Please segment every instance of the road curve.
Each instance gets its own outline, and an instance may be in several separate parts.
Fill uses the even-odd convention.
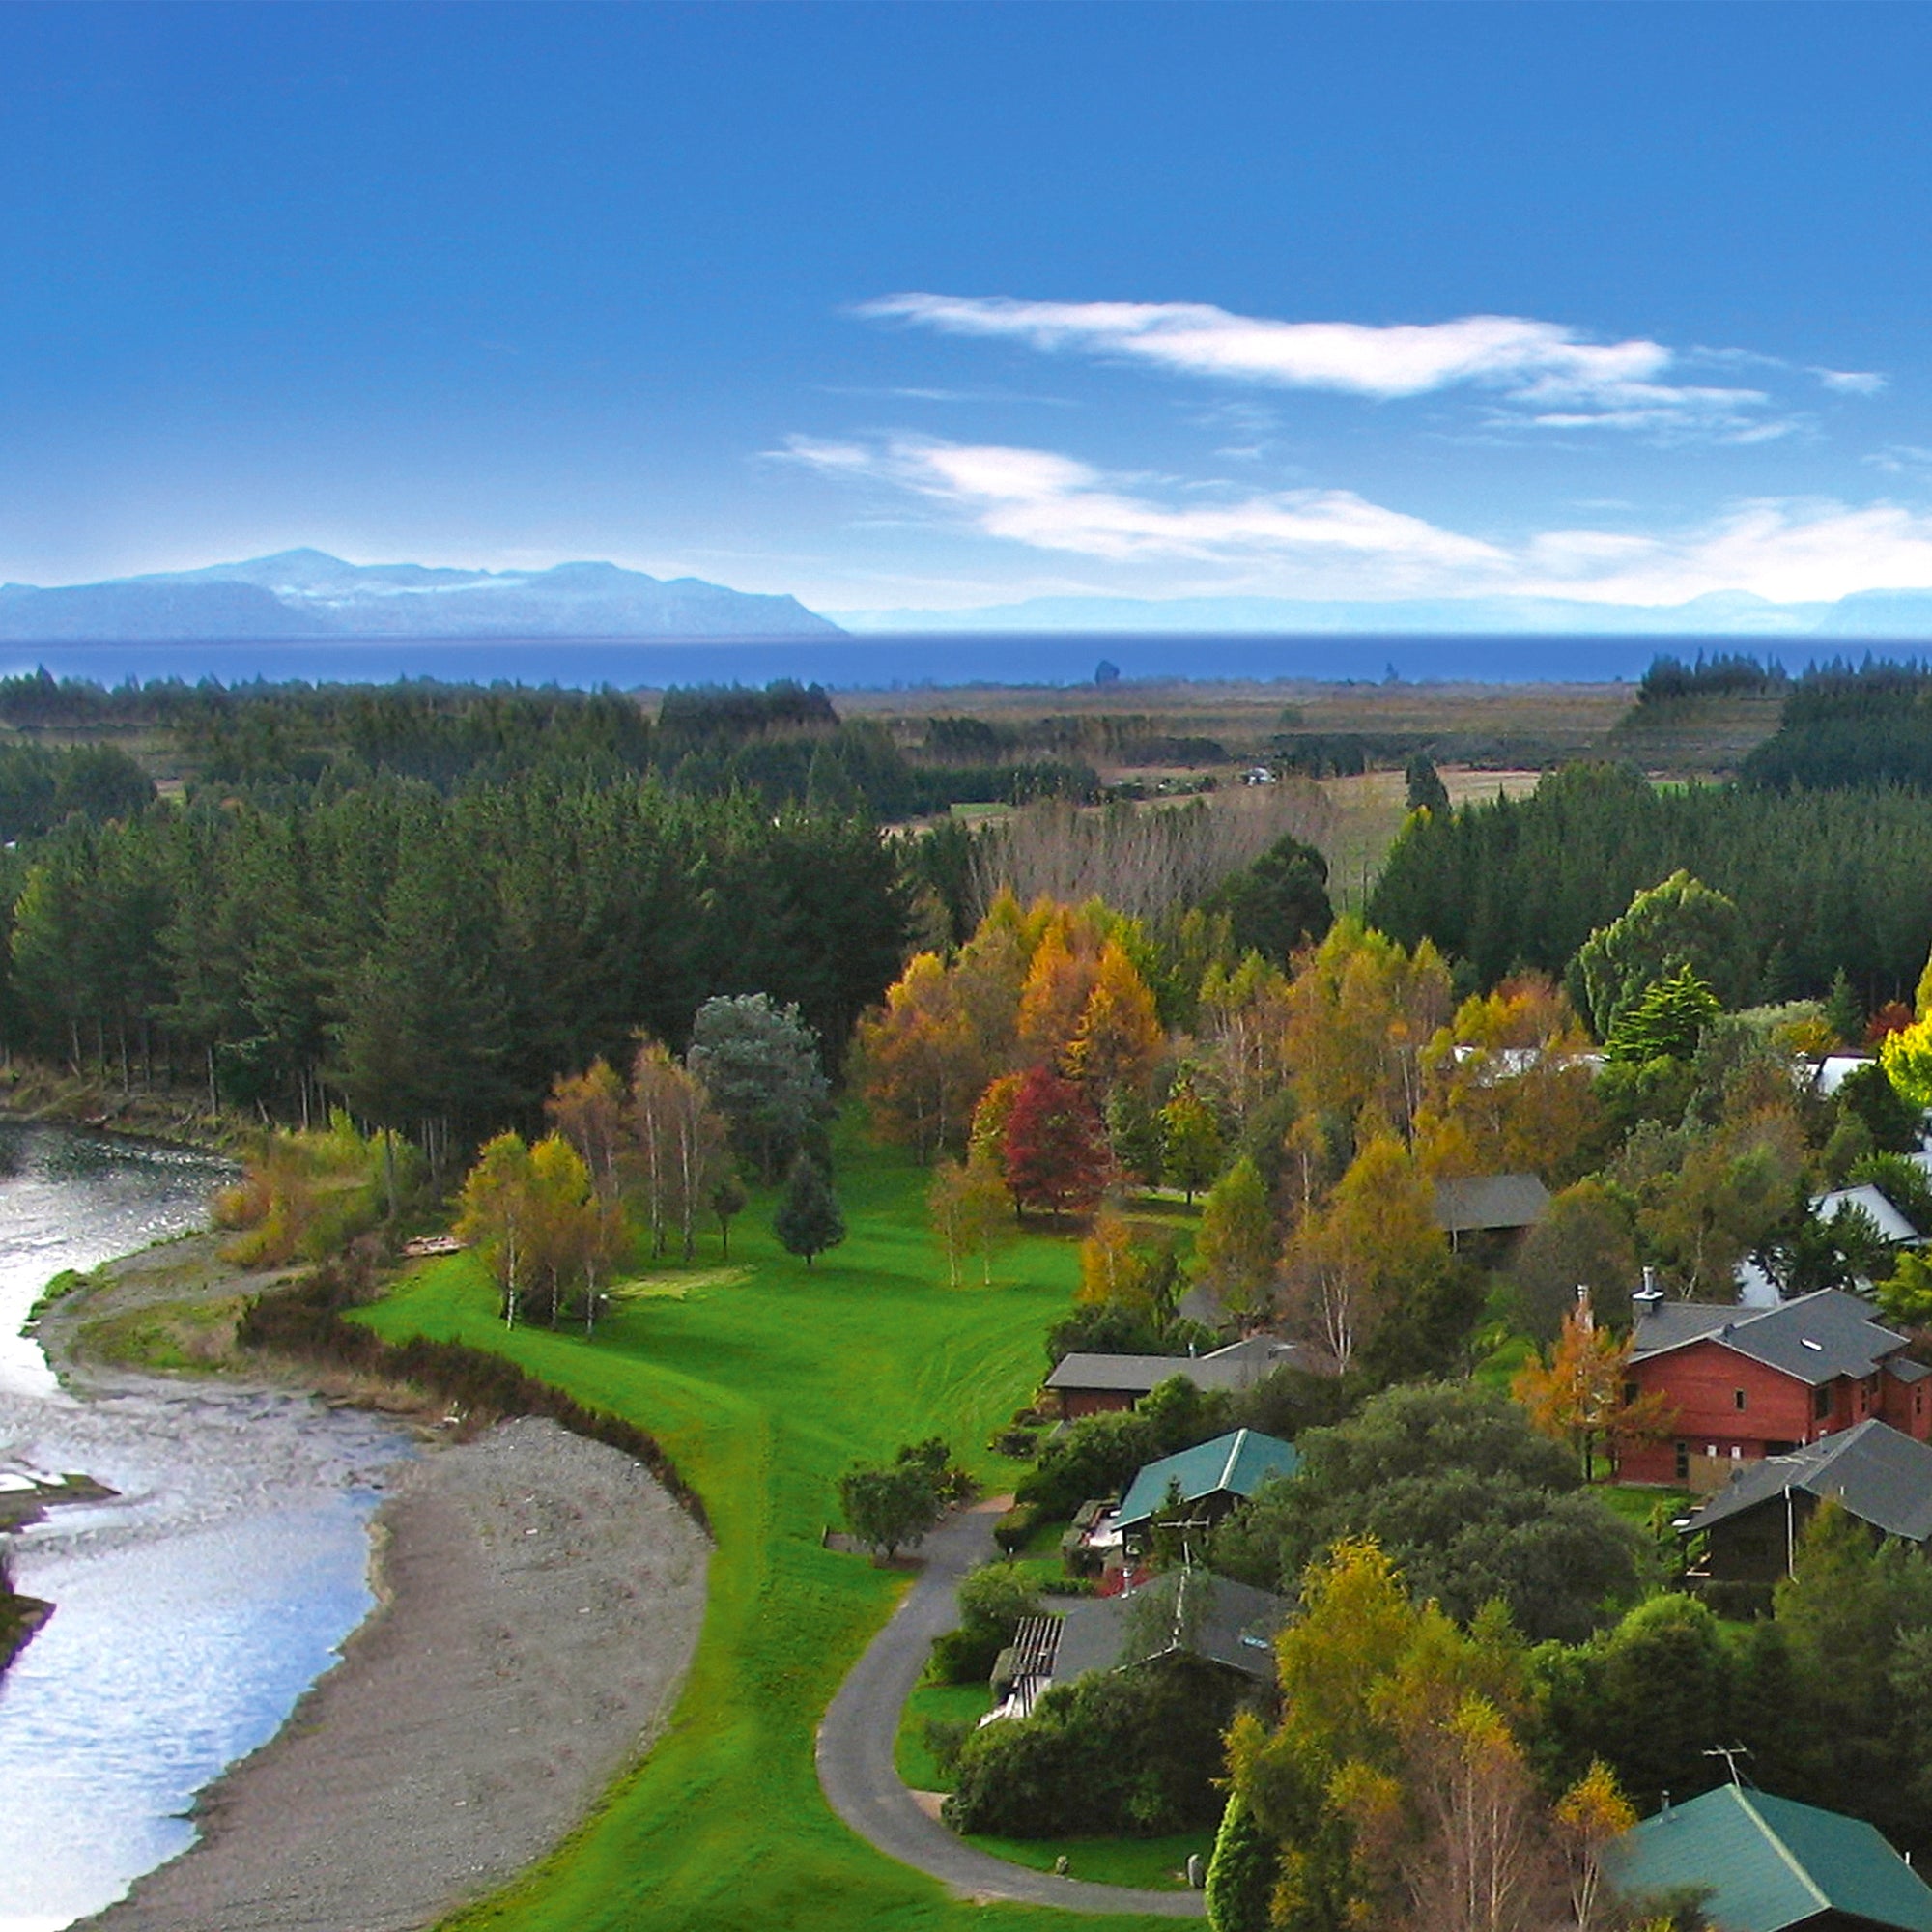
[[[923,1670],[932,1641],[958,1622],[954,1588],[961,1575],[994,1555],[992,1527],[998,1510],[986,1507],[955,1516],[925,1541],[923,1572],[841,1686],[819,1729],[815,1759],[821,1787],[838,1816],[878,1850],[939,1880],[974,1902],[1014,1901],[1085,1913],[1199,1918],[1205,1910],[1202,1894],[1107,1886],[1060,1877],[1007,1862],[974,1849],[923,1812],[895,1770],[894,1746],[902,1707]]]

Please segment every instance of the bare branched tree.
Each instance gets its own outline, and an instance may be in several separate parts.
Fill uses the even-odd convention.
[[[1332,826],[1333,808],[1313,781],[1288,781],[1168,807],[1115,805],[1094,812],[1063,800],[1038,800],[1000,823],[980,846],[974,883],[980,913],[1005,885],[1026,904],[1043,896],[1074,905],[1096,895],[1126,914],[1149,919],[1174,906],[1196,902],[1226,876],[1251,864],[1286,835],[1317,844]]]

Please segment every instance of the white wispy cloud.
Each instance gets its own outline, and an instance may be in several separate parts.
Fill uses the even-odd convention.
[[[1808,372],[1815,377],[1826,389],[1835,393],[1863,396],[1877,394],[1888,386],[1888,378],[1881,373],[1862,371],[1844,371],[1813,366]]]
[[[936,514],[1006,543],[1114,564],[1165,564],[1185,569],[1187,589],[1363,598],[1515,594],[1651,606],[1679,604],[1712,592],[1742,590],[1780,603],[1828,602],[1861,589],[1932,586],[1932,518],[1897,504],[1779,498],[1745,502],[1697,524],[1662,533],[1587,527],[1550,528],[1507,544],[1459,532],[1335,488],[1239,494],[1215,484],[1112,475],[1057,451],[898,438],[873,442],[793,440],[783,456],[824,472],[921,498]]]
[[[1200,303],[1059,302],[906,292],[862,305],[859,314],[961,335],[1020,340],[1041,351],[1081,352],[1202,378],[1350,394],[1381,402],[1462,388],[1482,392],[1514,423],[1551,428],[1598,427],[1667,434],[1703,433],[1730,440],[1763,430],[1772,397],[1762,389],[1663,380],[1680,359],[1668,346],[1643,337],[1604,344],[1566,325],[1514,316],[1475,315],[1434,324],[1378,326],[1248,317]],[[1883,380],[1845,372],[1817,371],[1820,380],[1849,392]]]
[[[1245,494],[1211,502],[1171,503],[1064,454],[1000,445],[966,445],[899,437],[878,444],[823,441],[793,439],[785,454],[827,473],[884,482],[951,507],[985,534],[1029,546],[1120,562],[1158,558],[1246,564],[1259,557],[1347,555],[1374,559],[1388,570],[1469,568],[1502,564],[1505,555],[1478,539],[1454,533],[1338,489]]]

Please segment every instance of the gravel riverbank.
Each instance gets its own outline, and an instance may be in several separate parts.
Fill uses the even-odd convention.
[[[402,1471],[377,1518],[376,1577],[382,1603],[275,1738],[201,1794],[196,1846],[137,1882],[128,1899],[85,1922],[107,1932],[387,1932],[425,1925],[504,1881],[557,1842],[649,1743],[688,1667],[703,1615],[707,1541],[646,1470],[631,1458],[535,1419],[503,1423],[471,1442],[434,1449]]]

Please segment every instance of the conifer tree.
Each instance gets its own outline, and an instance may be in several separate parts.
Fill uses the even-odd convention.
[[[845,1221],[824,1173],[809,1154],[801,1153],[794,1160],[773,1220],[774,1233],[787,1252],[804,1257],[810,1269],[817,1255],[842,1242],[846,1234]]]

